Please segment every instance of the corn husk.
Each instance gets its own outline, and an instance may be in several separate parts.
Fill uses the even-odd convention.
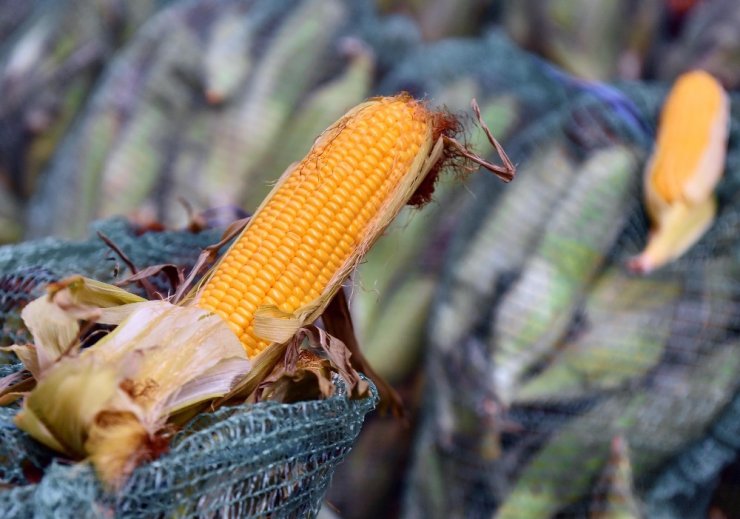
[[[612,440],[609,460],[604,468],[594,491],[590,508],[590,519],[640,519],[642,516],[638,499],[635,495],[629,447],[626,440],[622,436],[617,436]]]
[[[177,306],[165,301],[144,301],[116,287],[80,278],[53,288],[49,295],[35,300],[24,309],[23,318],[35,340],[35,345],[27,346],[21,358],[36,380],[36,386],[25,398],[16,419],[17,425],[37,440],[71,459],[89,459],[106,485],[113,488],[119,486],[138,463],[157,454],[168,420],[205,402],[222,396],[230,390],[235,380],[244,376],[251,366],[238,339],[220,317],[195,307]],[[89,348],[80,350],[77,338],[81,314],[92,322],[119,325]],[[115,301],[126,303],[115,307]]]

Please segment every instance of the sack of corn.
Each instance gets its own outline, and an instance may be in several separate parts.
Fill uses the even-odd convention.
[[[405,204],[420,205],[428,202],[439,174],[452,161],[482,165],[508,182],[515,170],[485,125],[480,123],[505,162],[503,167],[485,161],[458,141],[459,121],[446,111],[435,110],[405,94],[370,99],[353,108],[318,136],[305,158],[288,168],[252,216],[229,226],[220,242],[205,248],[188,274],[175,264],[156,265],[140,270],[112,239],[99,231],[98,236],[133,272],[123,281],[140,283],[148,298],[113,285],[76,274],[49,284],[45,294],[25,304],[19,315],[33,340],[6,347],[22,361],[22,369],[7,374],[0,380],[0,403],[13,405],[22,398],[12,423],[51,453],[47,458],[84,462],[99,482],[82,500],[90,507],[124,514],[138,504],[125,502],[153,485],[143,483],[137,470],[151,469],[181,431],[207,411],[236,403],[232,413],[253,416],[243,402],[274,401],[287,404],[336,396],[341,381],[348,397],[369,402],[357,415],[359,423],[331,414],[349,426],[338,438],[350,445],[367,410],[375,406],[369,383],[356,371],[360,369],[377,380],[381,404],[399,411],[397,396],[365,363],[357,346],[342,284]],[[197,479],[201,491],[230,477],[221,492],[201,494],[190,502],[172,501],[177,485],[170,476],[157,502],[168,511],[186,515],[212,505],[215,512],[250,515],[316,510],[334,465],[316,454],[319,449],[313,440],[296,442],[294,415],[288,421],[266,424],[253,439],[271,443],[277,451],[284,441],[297,448],[281,468],[272,457],[258,457],[261,482],[270,489],[287,487],[266,497],[249,477],[256,467],[242,468],[256,456],[251,449],[235,459],[233,449],[220,443],[205,452],[206,472]],[[31,478],[41,479],[39,495],[32,494],[28,505],[44,511],[44,484],[55,486],[54,463],[33,463],[19,453],[7,462],[7,473],[25,479],[5,482],[14,491],[27,493]],[[327,447],[338,460],[346,453],[337,449],[337,435],[323,432]],[[165,273],[172,287],[165,295],[154,286],[152,276]],[[308,489],[291,481],[303,471],[313,475]],[[201,272],[227,243],[228,250],[206,273]],[[217,418],[204,434],[218,440]],[[218,466],[221,451],[234,465]],[[309,462],[294,459],[310,448]],[[176,474],[192,485],[193,474]],[[147,502],[138,505],[149,513],[154,505]],[[202,446],[196,441],[188,443],[190,450]],[[312,324],[322,317],[323,330]],[[327,478],[312,479],[321,470]]]
[[[732,517],[720,477],[738,453],[740,387],[737,382],[740,297],[737,227],[740,197],[740,149],[737,145],[737,96],[726,94],[715,78],[695,70],[678,77],[673,85],[572,83],[571,98],[517,133],[507,146],[520,171],[511,185],[468,200],[453,234],[428,321],[425,404],[404,503],[404,517],[485,517],[508,518],[590,517],[671,518]],[[476,178],[469,187],[476,194],[486,178]]]

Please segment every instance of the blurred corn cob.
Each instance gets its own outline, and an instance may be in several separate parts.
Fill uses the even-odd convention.
[[[537,401],[543,402],[590,396],[596,391],[616,388],[632,380],[638,380],[657,364],[666,347],[676,305],[681,296],[680,283],[675,279],[649,281],[627,277],[618,270],[612,269],[605,272],[596,282],[587,296],[579,331],[575,337],[567,340],[544,370],[525,383],[514,398],[518,403]]]
[[[212,131],[214,148],[206,165],[203,175],[208,181],[202,186],[205,198],[212,205],[234,202],[234,194],[242,198],[252,191],[255,200],[261,200],[270,188],[264,183],[269,177],[255,178],[255,167],[270,149],[283,125],[306,88],[315,80],[318,67],[328,50],[332,37],[345,15],[340,0],[321,1],[305,0],[287,14],[283,23],[272,36],[259,63],[255,64],[252,83],[242,98],[236,99],[234,108],[226,113],[224,118],[218,120]],[[248,133],[247,140],[241,137]]]
[[[148,73],[144,91],[140,93],[137,105],[109,152],[99,178],[101,189],[96,215],[106,217],[129,213],[135,208],[137,212],[150,212],[149,219],[164,220],[164,215],[157,207],[159,201],[154,198],[158,190],[167,189],[162,184],[167,181],[171,163],[178,152],[179,129],[183,127],[189,114],[195,93],[192,85],[196,82],[199,69],[199,39],[188,28],[178,26],[168,32],[168,45],[159,48],[152,58],[156,64]]]
[[[567,331],[577,304],[617,238],[629,212],[629,201],[636,183],[636,161],[632,151],[624,147],[612,147],[593,153],[580,169],[572,186],[556,209],[555,215],[547,224],[542,237],[533,255],[527,262],[521,275],[503,298],[494,315],[494,328],[491,341],[495,371],[496,390],[505,403],[514,398],[526,373],[546,356]]]
[[[702,236],[714,220],[717,211],[714,191],[724,171],[729,123],[729,97],[716,79],[702,71],[692,71],[678,78],[663,107],[654,151],[645,169],[644,190],[647,211],[651,221],[651,231],[645,250],[630,262],[630,267],[637,272],[647,273],[680,256]]]
[[[495,205],[486,208],[487,213],[476,220],[480,223],[458,256],[458,264],[434,314],[430,339],[443,351],[457,348],[460,340],[469,333],[472,327],[485,313],[484,307],[492,297],[503,278],[518,270],[536,244],[543,231],[542,227],[557,201],[573,180],[575,167],[560,144],[552,143],[532,156],[522,168],[517,179]]]

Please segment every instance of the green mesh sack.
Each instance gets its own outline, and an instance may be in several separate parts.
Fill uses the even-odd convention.
[[[539,115],[504,145],[519,169],[519,178],[505,187],[485,176],[476,177],[469,186],[471,192],[453,234],[427,328],[426,400],[404,501],[404,517],[491,517],[495,518],[608,517],[700,518],[714,506],[721,472],[737,459],[740,428],[738,370],[740,366],[740,226],[739,96],[733,95],[731,133],[725,174],[717,190],[720,210],[710,230],[682,258],[643,278],[626,272],[625,263],[644,248],[649,228],[641,193],[642,168],[651,147],[666,86],[635,83],[612,85],[580,83],[548,68],[570,93],[567,101]]]
[[[0,408],[0,484],[9,487],[0,491],[0,507],[5,518],[48,517],[68,518],[121,517],[141,518],[182,517],[312,517],[318,513],[336,465],[344,459],[360,431],[365,415],[373,409],[378,399],[374,386],[369,397],[359,400],[349,400],[341,382],[337,379],[338,392],[327,400],[284,404],[269,402],[225,408],[200,415],[178,432],[165,455],[136,469],[127,482],[116,495],[103,492],[90,466],[85,464],[69,465],[50,460],[50,455],[26,437],[12,423],[13,410]],[[39,482],[31,482],[25,475],[43,470],[43,476]]]
[[[373,409],[379,397],[371,383],[371,396],[360,400],[349,400],[341,379],[335,379],[337,393],[329,399],[288,404],[269,402],[224,408],[212,413],[201,414],[175,435],[165,456],[139,467],[116,496],[103,492],[90,466],[83,464],[71,465],[54,460],[53,454],[17,428],[12,421],[17,408],[0,408],[0,509],[5,517],[148,517],[304,517],[317,515],[336,465],[344,459],[360,431],[365,415]],[[30,340],[19,315],[27,302],[43,294],[46,284],[72,274],[81,274],[108,282],[121,281],[131,271],[97,233],[107,236],[137,269],[169,262],[186,269],[192,266],[203,248],[220,240],[221,230],[144,232],[120,217],[94,223],[90,237],[80,242],[48,238],[0,248],[0,299],[2,323],[0,338],[5,345]],[[22,368],[9,357],[0,367],[0,378]],[[162,293],[168,293],[166,279],[153,280]]]

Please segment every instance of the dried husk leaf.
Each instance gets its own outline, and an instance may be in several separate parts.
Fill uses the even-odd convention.
[[[137,464],[161,450],[160,439],[166,431],[166,423],[172,413],[181,413],[225,394],[251,367],[239,340],[220,317],[197,307],[180,307],[161,300],[124,305],[127,315],[114,330],[87,349],[67,356],[41,373],[36,387],[27,397],[16,421],[18,426],[46,445],[74,459],[90,459],[102,481],[110,488],[117,488]],[[78,300],[68,306],[73,316],[79,311]],[[60,312],[65,313],[59,306],[53,306]],[[64,288],[55,294],[66,293]]]
[[[303,349],[298,352],[290,366],[278,366],[270,377],[261,384],[266,388],[260,398],[267,400],[274,400],[287,403],[331,397],[334,393],[334,385],[331,378],[333,370],[333,366],[329,360],[320,357],[311,351]]]
[[[62,309],[47,296],[43,296],[30,302],[21,312],[21,316],[34,341],[32,346],[15,345],[10,347],[33,375],[37,379],[68,350],[75,347],[80,329],[78,320]]]
[[[72,458],[81,459],[86,456],[85,445],[88,429],[97,414],[106,406],[116,393],[123,374],[116,367],[97,364],[91,359],[65,359],[50,370],[38,381],[36,387],[25,399],[21,410],[16,416],[15,421],[18,427],[49,447]]]

